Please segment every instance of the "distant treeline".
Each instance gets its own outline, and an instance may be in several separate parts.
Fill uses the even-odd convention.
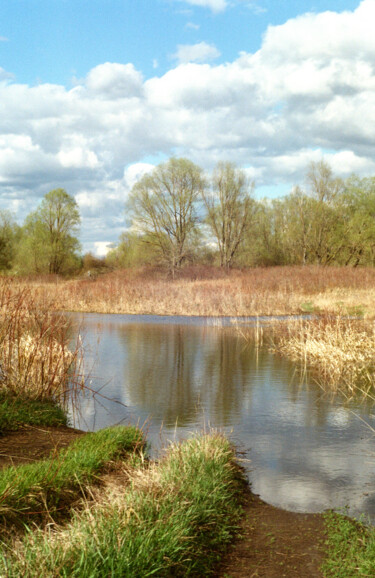
[[[129,227],[122,234],[117,245],[101,260],[90,254],[81,255],[77,236],[80,217],[76,201],[62,189],[56,189],[45,196],[39,208],[28,216],[22,228],[16,225],[11,215],[5,212],[0,212],[0,270],[23,274],[36,273],[72,274],[87,270],[132,267],[144,265],[165,265],[173,274],[185,264],[215,265],[228,268],[235,266],[242,267],[303,264],[340,265],[375,265],[375,177],[361,178],[355,175],[345,180],[335,177],[329,165],[323,160],[311,164],[307,169],[304,185],[294,187],[291,193],[281,198],[256,200],[254,196],[254,185],[245,172],[231,163],[220,162],[208,178],[199,166],[186,159],[171,158],[140,179],[134,186],[124,208]]]

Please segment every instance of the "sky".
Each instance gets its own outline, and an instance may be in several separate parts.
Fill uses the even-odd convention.
[[[0,0],[0,210],[10,210],[21,225],[28,213],[35,210],[46,193],[61,186],[78,202],[82,220],[80,240],[84,251],[103,255],[130,223],[124,206],[131,187],[143,174],[172,156],[189,158],[209,173],[218,161],[232,161],[245,170],[254,181],[256,198],[287,195],[295,184],[302,184],[309,163],[325,158],[337,176],[346,177],[353,173],[363,176],[375,176],[374,146],[375,142],[375,0]]]

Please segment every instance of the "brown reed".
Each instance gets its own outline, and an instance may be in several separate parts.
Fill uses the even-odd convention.
[[[79,366],[82,359],[79,342],[71,348],[71,333],[69,323],[65,315],[54,311],[54,304],[47,301],[45,294],[37,296],[31,287],[22,286],[9,280],[2,279],[0,285],[0,393],[4,395],[19,396],[30,399],[57,401],[63,403],[66,399],[68,391],[79,372]]]
[[[143,269],[116,271],[100,276],[95,280],[84,278],[66,281],[55,278],[51,281],[44,279],[30,281],[41,299],[49,300],[53,293],[55,309],[109,313],[172,315],[244,316],[253,315],[294,315],[305,311],[350,312],[360,306],[367,317],[375,317],[375,268],[327,267],[308,266],[304,267],[276,267],[225,271],[213,268],[191,267],[182,270],[180,277],[173,280],[160,269]]]
[[[373,322],[348,317],[329,315],[324,315],[310,319],[296,319],[276,324],[272,327],[269,346],[271,350],[285,356],[298,363],[304,371],[309,370],[321,386],[326,390],[343,392],[349,398],[359,393],[373,397],[375,381],[375,327]]]

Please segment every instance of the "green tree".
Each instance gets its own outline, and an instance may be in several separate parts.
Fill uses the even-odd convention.
[[[340,264],[357,266],[361,264],[375,264],[375,177],[369,177],[361,179],[355,175],[345,181],[345,188],[340,200],[340,216],[338,232],[340,237],[342,248],[340,254]]]
[[[38,209],[27,217],[23,229],[23,236],[19,247],[18,262],[22,271],[27,272],[59,274],[67,273],[78,266],[78,258],[77,254],[80,249],[80,245],[76,236],[80,222],[79,210],[75,199],[63,189],[59,188],[51,191],[45,195]]]
[[[117,245],[110,250],[106,256],[105,261],[108,266],[116,268],[128,268],[146,265],[151,265],[158,258],[157,249],[152,243],[153,242],[147,243],[147,237],[130,231],[126,231],[121,234]]]
[[[220,266],[230,268],[235,257],[245,237],[247,231],[253,219],[256,205],[252,197],[254,186],[243,170],[238,169],[233,163],[225,162],[219,162],[214,170],[211,182],[211,189],[204,188],[202,192],[207,214],[206,219],[212,233],[216,239],[218,246],[220,258]]]
[[[163,260],[169,267],[173,275],[187,257],[189,253],[189,245],[196,231],[197,219],[197,204],[205,184],[202,174],[202,169],[187,159],[181,158],[171,158],[170,160],[157,166],[152,172],[143,176],[133,187],[128,204],[133,224],[137,231],[143,235],[144,241],[157,249]]]
[[[5,271],[11,269],[14,261],[16,251],[16,247],[20,234],[20,228],[14,221],[11,215],[8,211],[0,211],[0,270]]]
[[[309,195],[311,199],[310,203],[306,207],[309,212],[309,217],[310,222],[309,233],[307,240],[307,251],[310,256],[310,260],[319,264],[328,264],[336,260],[342,247],[340,240],[337,235],[338,216],[337,209],[340,198],[344,188],[342,180],[334,177],[331,167],[325,160],[311,163],[310,167],[307,173],[307,182]]]

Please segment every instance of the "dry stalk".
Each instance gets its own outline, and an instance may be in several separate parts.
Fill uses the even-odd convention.
[[[72,350],[68,347],[71,341],[71,334],[69,324],[65,316],[60,313],[53,312],[51,304],[38,300],[33,290],[8,281],[1,280],[0,288],[0,392],[14,396],[22,396],[32,399],[65,402],[69,386],[77,372],[81,359],[80,343]]]

